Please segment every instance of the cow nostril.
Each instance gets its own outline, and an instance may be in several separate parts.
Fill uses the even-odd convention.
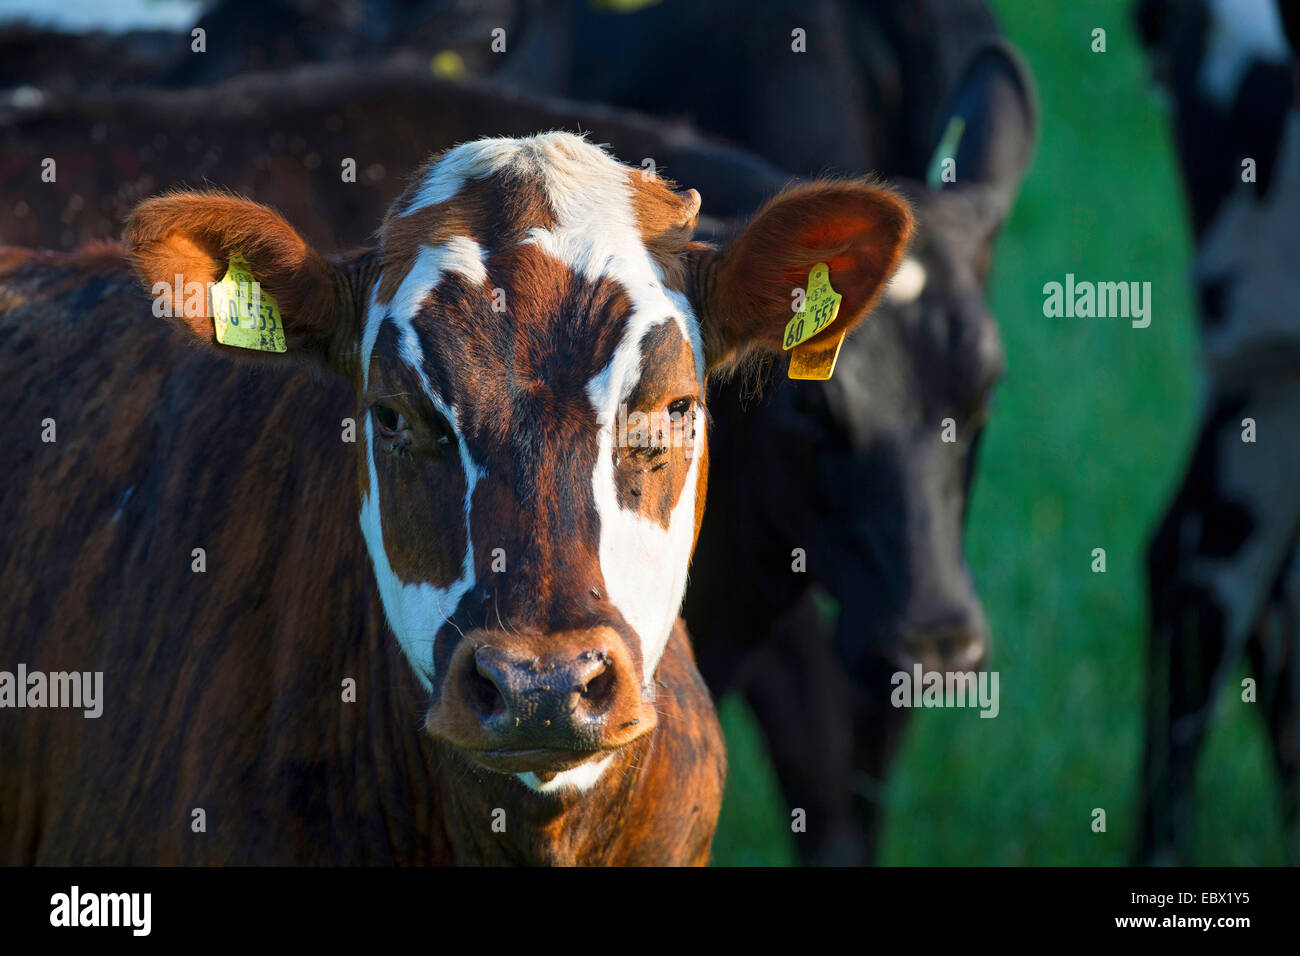
[[[989,643],[983,629],[956,627],[915,632],[904,639],[902,645],[907,656],[925,667],[942,671],[962,671],[980,668],[987,660]]]
[[[601,652],[595,652],[594,658],[596,662],[585,676],[584,681],[577,688],[581,707],[590,714],[599,714],[608,710],[614,698],[617,683],[614,669],[610,665],[609,656]]]
[[[480,662],[477,667],[466,669],[464,683],[464,698],[480,719],[487,720],[504,713],[507,709],[505,698],[490,671],[486,670]]]

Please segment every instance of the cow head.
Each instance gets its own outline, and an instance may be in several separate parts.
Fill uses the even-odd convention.
[[[593,782],[609,754],[655,727],[655,670],[677,618],[704,498],[707,464],[703,383],[711,370],[734,366],[755,350],[778,350],[792,297],[816,261],[830,262],[847,324],[859,322],[897,264],[912,224],[906,204],[886,189],[854,182],[804,185],[777,197],[723,250],[689,241],[701,199],[627,167],[577,136],[553,133],[525,139],[479,140],[445,152],[417,174],[383,223],[376,248],[331,261],[317,254],[273,211],[241,199],[214,193],[179,193],[142,203],[128,225],[127,244],[146,284],[218,280],[230,255],[241,255],[282,312],[289,355],[349,378],[358,399],[359,518],[389,625],[432,700],[426,728],[488,769],[518,774],[527,785],[542,789]],[[197,339],[218,350],[206,311],[178,322]]]
[[[888,675],[919,661],[928,669],[963,672],[983,666],[989,649],[989,629],[965,559],[964,528],[979,440],[1004,360],[998,325],[984,297],[994,241],[1010,210],[1033,149],[1037,120],[1030,78],[1017,57],[1000,41],[977,50],[956,85],[936,128],[936,160],[954,159],[955,181],[904,184],[917,216],[916,238],[868,323],[843,349],[833,380],[814,390],[801,383],[783,390],[778,411],[788,422],[782,433],[801,436],[813,471],[802,477],[816,492],[770,485],[770,494],[787,499],[794,493],[820,502],[814,531],[790,528],[792,540],[813,540],[819,573],[840,605],[837,640],[840,656],[861,686],[889,691]]]

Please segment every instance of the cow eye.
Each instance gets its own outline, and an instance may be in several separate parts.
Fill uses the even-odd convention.
[[[669,414],[683,417],[691,410],[694,400],[688,397],[676,399],[667,406]]]
[[[372,409],[375,420],[383,433],[391,435],[403,431],[409,427],[404,418],[394,409],[386,405],[376,404]]]

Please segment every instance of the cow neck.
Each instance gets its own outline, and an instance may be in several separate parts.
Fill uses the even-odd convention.
[[[636,771],[653,751],[654,733],[615,753],[596,785],[584,792],[569,787],[553,793],[540,793],[528,788],[511,775],[494,773],[478,768],[450,745],[437,743],[440,777],[456,864],[467,865],[598,865],[622,862],[627,822],[636,803],[639,776]]]

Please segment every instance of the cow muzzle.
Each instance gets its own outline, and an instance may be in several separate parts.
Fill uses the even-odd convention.
[[[425,724],[430,734],[460,747],[479,765],[501,772],[560,772],[631,742],[654,728],[657,715],[652,701],[643,698],[638,670],[621,636],[608,627],[528,638],[506,633],[477,631],[466,634],[453,654],[440,692]]]
[[[960,621],[941,626],[921,628],[907,632],[901,642],[903,654],[913,662],[920,662],[926,671],[955,672],[981,671],[987,665],[990,648],[989,633],[982,614],[972,614]]]

